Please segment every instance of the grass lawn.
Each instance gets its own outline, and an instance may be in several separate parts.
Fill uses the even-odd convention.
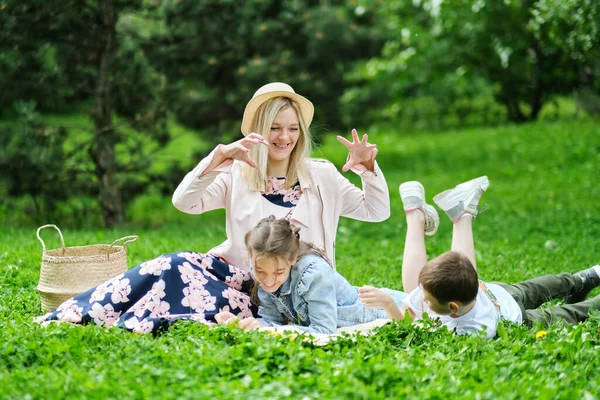
[[[43,329],[30,320],[41,313],[37,285],[42,248],[35,237],[35,227],[4,227],[0,229],[0,398],[229,398],[233,399],[276,398],[396,398],[551,399],[598,398],[600,391],[600,312],[579,326],[548,328],[546,336],[535,338],[540,329],[506,324],[505,334],[492,342],[478,337],[456,337],[443,329],[421,328],[402,323],[385,326],[374,337],[340,341],[320,349],[299,341],[271,337],[224,327],[212,329],[190,322],[181,322],[157,337],[89,326],[53,326]],[[397,187],[402,181],[419,179],[426,186],[427,198],[464,180],[487,173],[492,184],[481,201],[489,207],[474,223],[479,273],[484,280],[519,281],[547,273],[579,270],[600,262],[600,124],[596,121],[573,120],[415,136],[373,133],[369,139],[380,146],[379,163],[386,176],[392,197],[392,217],[383,223],[371,224],[343,219],[338,231],[337,252],[338,269],[350,282],[401,289],[401,265],[405,224]],[[180,250],[205,251],[224,240],[224,214],[218,211],[201,216],[185,216],[173,209],[169,199],[140,199],[131,211],[135,222],[114,230],[62,228],[68,246],[109,242],[129,234],[138,234],[141,240],[128,246],[131,266],[164,253]],[[449,249],[451,223],[444,217],[438,234],[426,241],[431,257]],[[331,138],[315,155],[326,157],[341,167],[345,158],[344,148]],[[58,238],[49,230],[43,235],[49,248],[59,247]]]

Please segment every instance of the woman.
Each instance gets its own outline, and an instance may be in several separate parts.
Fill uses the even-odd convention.
[[[244,138],[227,145],[219,145],[186,176],[173,194],[173,204],[182,212],[197,214],[225,207],[227,241],[203,254],[189,251],[162,255],[69,300],[45,316],[44,320],[57,320],[81,323],[93,322],[105,326],[117,326],[143,333],[155,331],[177,319],[214,320],[214,315],[225,310],[240,316],[256,315],[256,306],[250,303],[249,291],[252,283],[249,273],[249,259],[243,237],[263,218],[270,215],[283,218],[302,228],[302,239],[323,249],[326,256],[334,263],[336,230],[340,216],[375,222],[386,220],[390,213],[389,193],[385,179],[375,161],[377,147],[367,142],[367,134],[360,142],[356,130],[352,131],[353,143],[339,136],[338,140],[350,150],[343,172],[350,169],[361,176],[364,191],[359,189],[342,176],[331,163],[310,159],[311,139],[309,128],[314,112],[313,103],[296,93],[288,84],[275,82],[261,87],[246,106],[241,127]]]

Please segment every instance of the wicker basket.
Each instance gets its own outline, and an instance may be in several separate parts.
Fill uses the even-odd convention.
[[[63,236],[59,228],[54,225],[45,225],[38,228],[36,235],[42,245],[43,249],[39,283],[37,288],[40,293],[42,309],[46,311],[50,311],[70,298],[102,283],[128,270],[126,251],[127,244],[137,240],[139,236],[127,236],[116,240],[110,245],[106,244],[66,247]],[[47,250],[44,242],[40,236],[40,230],[51,227],[57,230],[61,241],[61,249]],[[114,244],[125,240],[122,246]]]

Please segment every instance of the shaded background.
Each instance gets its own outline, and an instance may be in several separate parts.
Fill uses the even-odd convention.
[[[5,225],[34,225],[53,220],[69,226],[113,226],[134,220],[136,213],[153,211],[153,204],[168,203],[170,195],[186,173],[217,144],[241,138],[239,127],[244,107],[256,89],[269,81],[286,81],[317,106],[313,130],[317,142],[354,127],[364,132],[417,134],[421,131],[438,131],[476,126],[524,123],[541,119],[567,119],[600,114],[600,2],[591,0],[485,1],[414,1],[202,0],[133,0],[41,1],[0,0],[0,224]],[[160,215],[143,221],[160,224]]]

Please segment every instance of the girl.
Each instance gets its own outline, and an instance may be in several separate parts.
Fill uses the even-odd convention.
[[[384,309],[367,308],[359,299],[359,289],[349,284],[346,279],[336,272],[324,253],[311,244],[300,240],[300,229],[285,219],[279,219],[271,216],[260,221],[258,225],[246,235],[245,240],[253,266],[252,274],[256,282],[255,286],[259,306],[257,318],[247,317],[240,320],[237,325],[245,329],[254,329],[262,327],[274,327],[289,324],[297,325],[300,330],[313,333],[334,333],[336,328],[360,324],[387,317]],[[218,323],[232,323],[238,319],[232,312],[221,312],[215,317]],[[390,295],[396,304],[400,305],[406,293],[387,289],[379,289]]]
[[[162,255],[75,297],[44,316],[41,320],[55,320],[79,323],[93,322],[103,326],[116,326],[142,333],[153,332],[179,318],[189,318],[212,321],[217,312],[228,310],[249,318],[256,313],[256,306],[251,303],[249,293],[251,283],[247,250],[244,244],[244,236],[262,218],[269,215],[286,218],[303,227],[302,239],[322,247],[333,266],[336,233],[339,217],[344,216],[365,221],[383,221],[389,217],[390,207],[388,188],[384,177],[375,161],[377,146],[368,143],[366,134],[360,141],[356,130],[352,132],[353,142],[337,137],[349,150],[348,160],[342,170],[350,169],[361,176],[363,191],[342,176],[331,163],[310,159],[311,137],[309,129],[314,113],[313,104],[286,84],[276,82],[261,87],[246,106],[241,129],[244,138],[227,145],[219,145],[188,174],[175,191],[172,201],[179,210],[191,214],[199,214],[223,207],[226,211],[226,241],[205,253],[185,251]]]

